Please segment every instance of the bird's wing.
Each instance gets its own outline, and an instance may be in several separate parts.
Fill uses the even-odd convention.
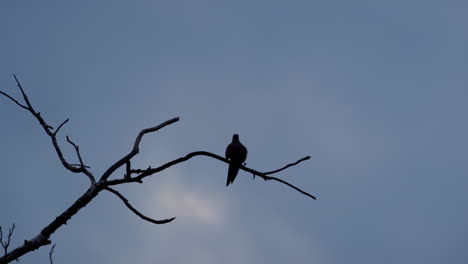
[[[238,144],[240,144],[239,149],[239,158],[241,163],[245,162],[245,161],[247,157],[248,151],[246,147],[240,143]]]
[[[234,153],[233,154],[234,150],[233,143],[232,143],[228,145],[226,149],[225,156],[227,159],[231,159]]]

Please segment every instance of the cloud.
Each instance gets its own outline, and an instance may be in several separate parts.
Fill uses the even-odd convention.
[[[154,193],[154,198],[159,211],[164,211],[176,216],[179,217],[189,218],[206,224],[217,224],[222,219],[226,201],[217,196],[213,193],[200,193],[199,191],[190,189],[179,183],[171,182],[160,186]]]

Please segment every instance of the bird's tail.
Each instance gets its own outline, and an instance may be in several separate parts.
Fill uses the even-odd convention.
[[[232,183],[233,183],[237,175],[240,168],[239,166],[234,164],[230,164],[229,166],[228,173],[227,181],[226,186],[227,186]]]

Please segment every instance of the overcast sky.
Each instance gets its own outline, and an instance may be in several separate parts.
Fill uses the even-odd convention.
[[[73,150],[63,139],[68,134],[80,147],[84,160],[96,176],[129,151],[138,131],[179,115],[181,121],[143,139],[141,151],[133,165],[140,167],[155,166],[198,149],[222,154],[236,132],[249,151],[248,166],[260,170],[275,169],[309,154],[312,159],[277,175],[316,195],[318,200],[314,201],[276,182],[265,182],[242,171],[233,185],[226,188],[227,164],[205,157],[198,157],[149,178],[144,183],[117,187],[137,209],[154,218],[178,217],[168,225],[153,225],[132,214],[118,198],[103,192],[50,238],[56,245],[53,263],[201,263],[312,263],[329,264],[396,263],[468,263],[468,218],[466,189],[468,185],[468,1],[403,0],[385,1],[276,1],[272,0],[128,1],[115,0],[51,1],[6,0],[0,2],[0,89],[20,98],[12,74],[17,74],[35,106],[52,126],[71,118],[59,135],[67,159],[77,162]],[[14,247],[33,237],[81,195],[90,184],[85,176],[68,173],[61,165],[48,138],[32,116],[4,98],[0,98],[0,225],[6,229],[15,221]],[[48,246],[21,257],[21,264],[48,263]]]

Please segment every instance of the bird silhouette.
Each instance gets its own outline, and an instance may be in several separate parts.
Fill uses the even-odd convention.
[[[246,147],[239,141],[239,137],[237,134],[233,134],[232,142],[227,146],[226,151],[226,157],[230,162],[228,171],[228,175],[227,179],[226,186],[233,183],[237,175],[241,165],[245,162],[247,155],[248,152]]]

